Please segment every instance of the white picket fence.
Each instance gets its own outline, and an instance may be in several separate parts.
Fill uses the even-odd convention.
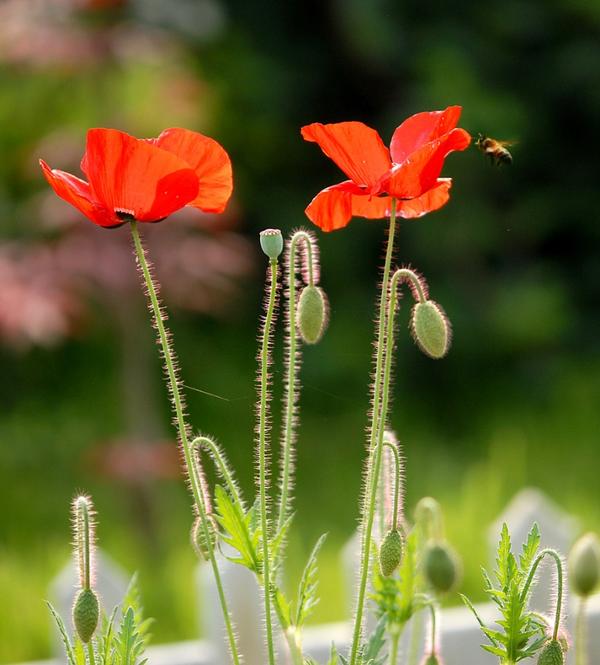
[[[200,565],[196,581],[203,625],[199,627],[206,639],[151,647],[148,651],[149,665],[230,665],[220,608],[211,573],[207,566]],[[567,553],[579,531],[577,520],[563,512],[538,490],[526,489],[519,493],[489,530],[491,560],[493,558],[501,523],[508,522],[515,547],[520,547],[534,521],[539,524],[542,534],[542,545]],[[253,575],[245,569],[222,559],[220,565],[245,665],[263,665],[267,661],[262,643],[262,620],[261,597]],[[482,634],[471,612],[464,607],[458,606],[441,611],[440,634],[445,665],[496,665],[497,659],[481,649]],[[308,627],[304,634],[304,652],[322,663],[327,660],[331,643],[335,642],[342,654],[349,646],[351,629],[349,621]],[[98,561],[97,586],[107,607],[117,604],[127,584],[127,575],[102,554]],[[51,597],[65,617],[69,615],[76,583],[73,567],[70,563],[56,578],[51,589]],[[600,594],[589,601],[589,663],[600,664]],[[541,584],[537,585],[532,602],[536,608],[551,610],[551,566],[541,570]],[[356,576],[357,542],[353,537],[344,550],[342,557],[348,583],[353,584]],[[476,607],[485,621],[492,624],[497,615],[494,605],[483,604]],[[567,600],[567,626],[572,632],[576,601]],[[403,638],[403,650],[408,651],[412,628],[409,624]],[[61,665],[63,658],[26,664],[27,665]],[[281,643],[278,662],[283,662],[285,649]],[[420,620],[415,627],[422,634],[423,626]],[[572,650],[568,655],[567,662],[574,663]],[[56,641],[56,652],[60,654],[60,643]]]

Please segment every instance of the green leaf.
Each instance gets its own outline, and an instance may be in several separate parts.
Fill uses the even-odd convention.
[[[386,618],[382,616],[377,625],[365,644],[362,656],[365,665],[378,665],[383,664],[385,658],[380,654],[385,644],[385,631],[387,623]]]
[[[66,653],[69,665],[78,665],[75,656],[65,625],[63,621],[50,602],[46,601],[47,606],[54,619],[59,631]]]
[[[316,593],[318,584],[317,577],[317,558],[320,550],[328,534],[323,534],[319,538],[310,554],[299,584],[295,618],[294,622],[297,627],[301,627],[318,602]]]
[[[231,561],[241,564],[257,574],[261,572],[261,559],[258,553],[260,536],[260,530],[257,517],[256,504],[244,515],[240,507],[231,498],[223,487],[218,484],[215,488],[215,501],[217,512],[217,518],[224,532],[221,537],[223,541],[231,546],[240,555],[236,557],[227,557]]]
[[[111,665],[111,656],[114,646],[114,622],[119,608],[115,607],[110,617],[103,616],[102,632],[99,638],[99,649],[98,647],[100,665]]]
[[[536,557],[541,541],[541,535],[537,523],[534,523],[528,535],[527,541],[523,546],[519,561],[521,570],[526,573],[528,572]]]
[[[115,665],[143,665],[146,661],[139,660],[143,654],[145,645],[143,637],[139,631],[139,627],[136,621],[134,609],[129,606],[122,618],[118,634],[115,639],[115,644],[114,661]]]
[[[143,614],[143,606],[141,600],[141,595],[139,589],[138,576],[135,572],[131,579],[127,590],[125,594],[121,605],[124,611],[131,609],[134,615],[134,620],[137,631],[145,646],[149,643],[150,637],[149,629],[154,620],[152,618],[144,619]]]

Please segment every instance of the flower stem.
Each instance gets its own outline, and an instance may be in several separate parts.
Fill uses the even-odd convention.
[[[309,234],[304,231],[297,231],[291,239],[288,252],[286,269],[288,289],[288,315],[286,324],[288,339],[288,345],[286,357],[286,376],[284,424],[281,445],[283,456],[281,467],[280,493],[276,531],[281,530],[290,511],[293,460],[295,439],[295,426],[297,414],[299,358],[298,339],[296,324],[296,254],[299,242],[303,242],[306,248],[307,256],[309,285],[314,285],[313,251],[312,240]]]
[[[586,598],[580,598],[579,600],[576,618],[576,626],[575,630],[576,634],[576,650],[575,654],[576,658],[576,665],[587,665],[588,661],[587,652],[586,610]]]
[[[377,345],[369,441],[365,501],[362,513],[361,564],[350,659],[350,665],[356,665],[358,657],[360,642],[371,551],[372,532],[377,493],[378,480],[380,475],[382,445],[379,444],[379,430],[383,431],[384,418],[380,418],[380,394],[382,386],[381,376],[384,356],[384,343],[386,332],[386,313],[391,263],[392,259],[396,224],[396,201],[392,199],[386,256],[385,260],[379,306],[379,317],[377,333]]]
[[[557,640],[562,613],[563,585],[563,564],[560,555],[554,550],[547,548],[540,552],[531,566],[525,584],[521,593],[521,601],[524,602],[527,597],[530,588],[535,576],[538,567],[541,562],[546,556],[550,556],[555,562],[557,573],[557,585],[558,587],[556,601],[556,608],[552,639]]]
[[[387,440],[385,440],[383,445],[391,450],[393,454],[395,465],[395,476],[393,500],[392,523],[392,529],[396,530],[398,525],[399,503],[401,479],[401,465],[399,452],[397,446],[393,443]]]
[[[391,642],[389,656],[389,665],[397,665],[398,656],[400,639],[402,635],[405,624],[402,625],[391,633]]]
[[[259,498],[262,538],[264,596],[266,635],[269,661],[269,665],[275,665],[271,608],[270,556],[269,545],[269,526],[267,512],[267,474],[266,463],[267,429],[268,377],[269,355],[269,347],[277,293],[278,269],[277,259],[270,259],[270,286],[260,352],[260,364],[259,387],[260,391],[259,406],[258,439],[259,489]]]
[[[193,471],[192,450],[189,441],[187,428],[184,415],[183,401],[176,373],[176,357],[168,336],[159,300],[159,292],[151,273],[145,250],[140,237],[136,221],[131,221],[131,230],[137,262],[146,288],[157,333],[164,360],[175,416],[175,423],[184,456],[185,465],[196,508],[200,517],[204,536],[207,543],[211,542],[207,513],[201,486]],[[232,658],[235,665],[240,665],[240,659],[220,573],[213,548],[209,546],[208,554],[213,573],[222,610]]]
[[[87,645],[88,651],[89,661],[89,665],[95,665],[95,657],[94,648],[92,642],[92,640],[90,640]]]

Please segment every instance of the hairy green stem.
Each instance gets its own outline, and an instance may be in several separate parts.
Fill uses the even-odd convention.
[[[297,231],[293,236],[290,242],[286,268],[288,284],[288,319],[286,323],[288,330],[288,351],[286,359],[286,373],[285,408],[283,430],[281,445],[283,456],[281,466],[280,494],[277,521],[277,533],[281,530],[290,512],[292,473],[292,465],[294,449],[298,375],[298,336],[296,326],[296,253],[299,243],[303,242],[306,248],[307,254],[309,281],[311,287],[314,283],[313,250],[311,237],[304,231]]]
[[[377,348],[369,442],[365,500],[362,512],[361,539],[361,558],[358,593],[355,614],[352,643],[350,655],[350,665],[356,665],[358,660],[370,559],[372,535],[378,483],[380,475],[382,446],[378,442],[379,429],[382,434],[385,420],[383,412],[380,419],[380,394],[382,386],[381,374],[383,365],[386,328],[386,310],[388,295],[390,271],[394,244],[396,224],[396,200],[392,199],[388,237],[379,306],[379,318],[377,334]],[[387,391],[384,385],[384,393]]]
[[[563,580],[563,565],[559,554],[554,550],[547,548],[540,552],[532,564],[526,580],[526,582],[521,593],[521,601],[524,602],[528,594],[536,572],[539,565],[546,556],[550,556],[555,562],[557,573],[557,584],[558,588],[557,593],[556,608],[554,625],[552,639],[557,640],[562,612],[562,603],[564,587]]]
[[[187,427],[185,421],[182,396],[180,391],[176,373],[176,360],[175,353],[169,341],[159,300],[158,289],[153,279],[139,233],[136,221],[132,221],[130,225],[137,261],[143,277],[151,307],[165,364],[175,415],[176,426],[184,457],[185,464],[196,508],[200,517],[204,538],[207,543],[211,542],[210,530],[206,508],[201,486],[193,470],[192,451],[188,437]],[[229,642],[232,659],[235,665],[240,665],[240,660],[234,632],[220,573],[213,548],[208,546],[208,554],[216,585]]]
[[[431,615],[431,641],[430,650],[432,654],[436,654],[436,611],[435,606],[433,602],[428,604]]]
[[[399,452],[396,445],[389,440],[385,440],[383,445],[392,451],[395,463],[395,477],[393,501],[392,523],[392,527],[395,531],[397,527],[399,508],[399,503],[401,479],[401,465]]]
[[[92,642],[92,640],[90,640],[87,645],[89,660],[89,665],[95,665],[95,657],[94,648]]]
[[[587,648],[586,610],[586,598],[581,597],[579,600],[576,617],[576,624],[575,628],[576,640],[576,646],[575,653],[576,665],[587,665],[588,661]]]
[[[214,440],[206,436],[197,436],[191,443],[191,448],[200,451],[203,449],[207,450],[215,465],[219,474],[225,483],[232,499],[242,513],[246,513],[245,505],[235,481],[231,470],[223,453]]]
[[[277,293],[278,265],[276,258],[270,260],[270,287],[267,304],[267,309],[262,338],[260,356],[260,369],[259,384],[260,388],[258,434],[259,494],[259,498],[262,538],[263,562],[264,597],[266,633],[269,665],[275,665],[275,661],[271,607],[270,557],[269,544],[269,526],[267,512],[267,475],[266,462],[267,428],[268,378],[269,354],[269,347]]]

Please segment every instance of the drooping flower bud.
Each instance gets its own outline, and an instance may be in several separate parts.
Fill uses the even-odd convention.
[[[198,556],[203,560],[208,561],[210,556],[210,552],[214,549],[217,539],[217,530],[212,517],[208,516],[207,521],[207,526],[210,539],[210,543],[207,541],[201,518],[198,516],[194,522],[191,531],[191,539],[192,545]]]
[[[308,344],[315,344],[320,341],[327,326],[328,320],[328,309],[326,296],[320,287],[308,285],[302,291],[298,302],[297,313],[297,323],[298,331],[303,341]]]
[[[438,542],[428,545],[425,551],[424,558],[424,571],[426,578],[433,589],[439,593],[446,593],[456,586],[460,575],[460,564],[457,556],[453,550],[445,543]]]
[[[549,640],[541,651],[538,658],[537,665],[564,665],[565,660],[563,648],[559,642],[555,640]]]
[[[568,562],[569,566],[569,575],[571,587],[576,594],[582,597],[586,597],[592,594],[600,580],[600,541],[595,533],[587,533],[580,538],[574,545],[569,556]]]
[[[77,634],[83,643],[86,644],[90,641],[98,624],[99,616],[99,604],[97,596],[90,587],[89,589],[82,589],[77,596],[73,609],[73,621]]]
[[[451,325],[441,306],[432,300],[428,300],[424,302],[417,302],[412,309],[410,325],[413,336],[420,349],[431,358],[438,359],[446,355],[450,346],[451,338]]]
[[[385,536],[381,544],[379,551],[379,561],[381,574],[386,577],[390,576],[396,569],[399,565],[402,557],[403,547],[402,536],[398,529],[390,529]]]
[[[278,229],[267,229],[260,232],[260,244],[263,251],[271,260],[277,259],[283,251],[283,239],[281,231]]]

